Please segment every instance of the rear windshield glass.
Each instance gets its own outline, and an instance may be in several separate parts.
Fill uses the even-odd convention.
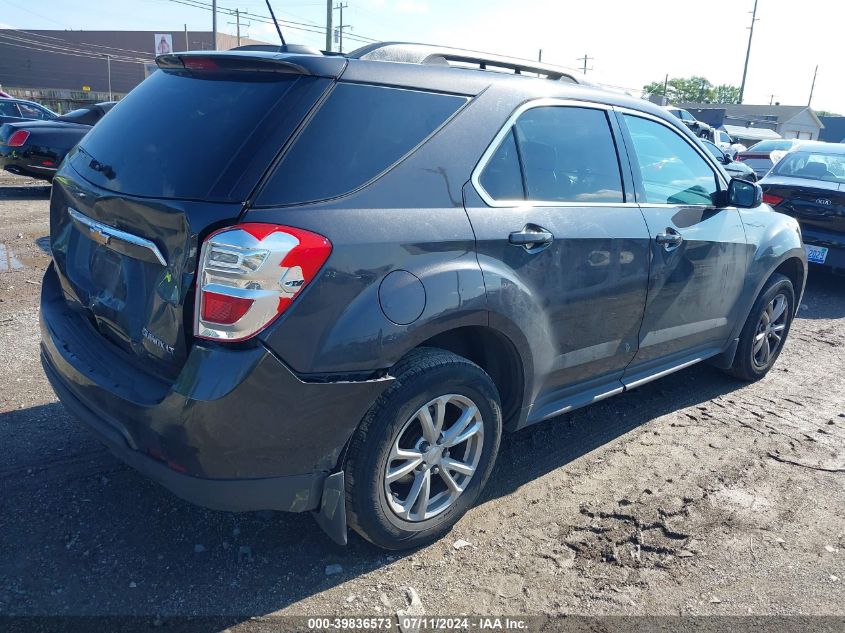
[[[463,105],[468,99],[462,97],[403,89],[354,84],[338,84],[283,160],[258,198],[257,204],[262,206],[294,204],[331,198],[350,192],[383,172],[418,145]]]
[[[845,183],[845,154],[829,154],[814,152],[800,151],[789,154],[776,164],[771,173],[776,175],[814,180],[819,180],[838,183]]]
[[[251,74],[242,79],[229,75],[197,76],[156,71],[116,105],[106,117],[86,135],[72,161],[72,166],[94,183],[112,191],[142,196],[193,199],[205,199],[215,183],[232,165],[233,158],[250,140],[263,121],[296,82],[298,75],[272,74],[262,78]]]
[[[792,146],[792,141],[787,140],[785,141],[762,141],[752,146],[748,151],[761,152],[765,152],[789,150]]]

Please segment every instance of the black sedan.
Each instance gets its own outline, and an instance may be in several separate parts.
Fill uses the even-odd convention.
[[[52,120],[58,117],[56,113],[37,103],[25,100],[10,98],[2,98],[0,101],[0,125],[7,123],[14,123],[23,121],[42,120]]]
[[[809,262],[845,275],[845,145],[840,144],[815,142],[802,144],[782,158],[760,183],[764,193],[764,201],[777,211],[793,216],[799,221]]]
[[[114,102],[106,102],[83,107],[48,121],[29,121],[0,125],[0,167],[12,173],[50,180],[64,157],[85,135],[97,121],[103,117],[113,106]]]
[[[712,142],[705,140],[701,141],[714,158],[720,163],[730,177],[756,182],[758,178],[754,170],[741,162],[735,161]]]

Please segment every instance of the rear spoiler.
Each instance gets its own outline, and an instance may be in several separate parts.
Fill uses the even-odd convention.
[[[347,64],[346,59],[340,57],[293,53],[286,53],[250,50],[232,51],[203,51],[176,53],[157,56],[155,62],[161,70],[185,70],[191,72],[214,72],[231,73],[236,72],[259,73],[280,73],[322,77],[336,79],[341,75]]]

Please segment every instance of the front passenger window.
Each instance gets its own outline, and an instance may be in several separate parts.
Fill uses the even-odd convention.
[[[633,143],[635,156],[640,172],[647,203],[679,205],[712,205],[718,188],[715,172],[700,154],[678,134],[665,125],[633,115],[624,115]]]

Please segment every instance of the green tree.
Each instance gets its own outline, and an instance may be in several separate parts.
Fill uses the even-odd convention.
[[[696,76],[685,78],[673,78],[668,81],[665,95],[669,101],[676,103],[684,102],[721,103],[738,103],[739,89],[733,86],[727,85],[714,86],[710,81],[703,77]],[[650,83],[643,87],[644,95],[664,95],[664,82],[657,81]]]
[[[738,87],[726,84],[722,84],[715,88],[714,103],[725,104],[739,104],[739,99],[740,91]]]

